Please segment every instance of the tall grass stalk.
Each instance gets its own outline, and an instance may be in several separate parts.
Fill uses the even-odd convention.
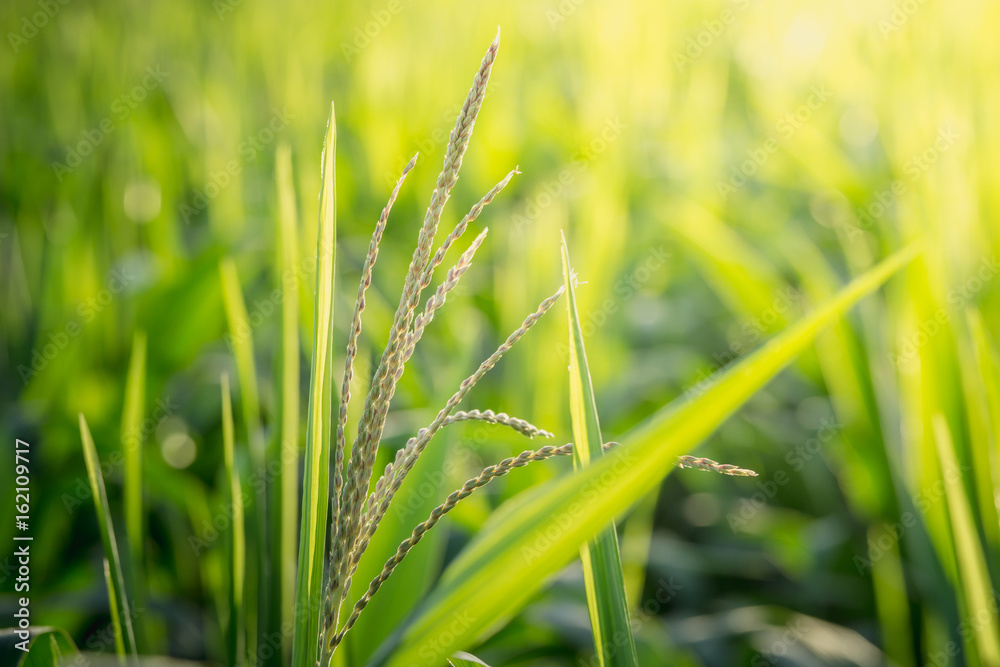
[[[316,254],[316,291],[313,354],[311,363],[302,502],[301,507],[292,655],[292,664],[296,667],[313,667],[319,658],[320,616],[323,603],[323,582],[328,511],[331,503],[329,478],[331,409],[332,403],[332,340],[336,237],[336,180],[335,171],[336,129],[335,110],[332,103],[321,160],[322,180]],[[332,500],[334,516],[338,510],[335,495]],[[338,536],[334,533],[330,538],[336,542]]]
[[[969,619],[992,619],[996,612],[995,599],[990,596],[991,585],[985,558],[966,491],[960,479],[953,477],[950,471],[959,470],[953,439],[943,414],[932,415],[933,437],[938,454],[950,521],[951,540],[955,548],[960,587],[964,594],[964,604],[969,613]],[[983,665],[1000,665],[1000,632],[994,622],[972,624],[975,647]]]
[[[298,511],[299,414],[300,406],[299,371],[300,367],[299,330],[298,325],[299,311],[298,248],[297,214],[292,173],[291,151],[287,144],[281,144],[277,151],[276,160],[278,205],[277,246],[278,288],[282,294],[281,321],[280,395],[279,432],[273,452],[269,458],[279,463],[277,502],[269,505],[278,508],[276,525],[270,526],[273,569],[278,575],[274,577],[272,610],[277,628],[286,627],[294,622],[296,545]],[[291,642],[283,641],[281,654],[274,659],[280,664],[289,665],[291,656]]]
[[[137,653],[133,620],[133,609],[126,591],[126,585],[121,563],[120,553],[115,534],[99,459],[93,439],[85,418],[80,413],[79,424],[84,456],[104,552],[104,571],[109,597],[109,606],[116,652],[121,665],[130,665],[137,664]]]
[[[253,485],[253,498],[246,508],[246,515],[251,529],[246,538],[254,555],[247,567],[247,578],[254,584],[246,588],[246,643],[248,656],[257,656],[258,637],[267,632],[269,606],[268,593],[271,581],[268,549],[267,508],[268,479],[265,470],[266,465],[265,446],[261,424],[253,335],[235,263],[231,258],[220,261],[220,272],[223,298],[237,370],[242,408],[249,449],[249,469],[246,481],[253,477],[261,482]]]
[[[596,654],[601,666],[610,665],[626,667],[637,667],[638,661],[629,614],[620,552],[615,524],[611,522],[592,539],[581,547],[580,552]],[[576,470],[584,468],[603,456],[603,442],[575,296],[575,281],[566,240],[562,237],[562,257],[565,289],[567,294],[570,406],[573,433],[576,445],[573,458]]]
[[[228,616],[226,622],[227,666],[236,667],[246,662],[246,628],[245,624],[246,610],[245,602],[246,546],[245,525],[242,486],[236,461],[234,425],[229,379],[227,374],[223,373],[220,380],[221,390],[223,443],[226,480],[226,502],[232,513],[231,528],[228,535],[227,583],[228,599]]]
[[[144,520],[142,459],[144,442],[142,425],[145,400],[146,362],[147,347],[145,333],[141,330],[134,333],[133,346],[126,378],[125,393],[121,426],[121,442],[125,460],[124,469],[125,534],[128,553],[128,582],[137,608],[144,608],[145,589],[144,564],[145,524]],[[135,628],[137,645],[137,650],[143,650],[144,638],[140,628]]]

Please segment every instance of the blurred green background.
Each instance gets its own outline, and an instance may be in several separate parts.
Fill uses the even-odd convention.
[[[143,426],[148,531],[144,617],[153,651],[184,658],[221,661],[222,549],[218,542],[197,555],[188,538],[205,534],[222,498],[219,372],[235,374],[222,305],[218,260],[235,258],[251,317],[265,424],[274,425],[279,312],[275,302],[275,150],[291,146],[300,222],[303,360],[310,355],[314,280],[307,257],[315,250],[320,147],[331,98],[336,103],[338,128],[338,340],[346,340],[346,323],[371,229],[406,159],[421,152],[390,221],[370,296],[361,359],[377,359],[453,120],[498,24],[504,40],[462,175],[442,223],[447,228],[515,165],[521,174],[475,224],[491,231],[464,283],[432,326],[401,383],[386,432],[390,450],[430,420],[460,381],[560,283],[559,230],[566,230],[582,281],[578,295],[604,433],[613,440],[661,405],[696,395],[702,383],[904,242],[924,236],[929,251],[908,272],[862,306],[705,443],[698,453],[761,472],[755,480],[679,471],[622,523],[623,555],[643,665],[990,664],[970,636],[961,543],[942,489],[956,483],[971,503],[975,546],[995,583],[1000,575],[996,493],[1000,405],[992,353],[998,322],[997,212],[1000,201],[999,7],[993,3],[930,0],[612,3],[583,0],[489,3],[395,0],[356,3],[154,2],[7,0],[0,11],[0,432],[7,453],[16,437],[32,443],[33,621],[66,627],[83,649],[111,653],[100,544],[75,419],[85,413],[104,461],[112,508],[121,508],[120,424],[126,370],[135,329],[148,332],[147,398]],[[490,374],[464,407],[508,411],[568,439],[566,323],[560,306]],[[593,651],[579,565],[564,572],[523,612],[473,650],[493,665],[589,665]],[[521,490],[569,470],[568,461],[553,461],[514,472],[456,510],[361,621],[353,657],[369,655],[361,637],[382,638],[497,507]],[[528,446],[499,428],[474,426],[443,432],[419,474],[434,490],[408,526],[479,469]],[[0,544],[11,544],[13,465],[3,462]],[[0,548],[0,611],[14,609],[9,551]],[[958,467],[947,471],[935,453],[945,439]]]

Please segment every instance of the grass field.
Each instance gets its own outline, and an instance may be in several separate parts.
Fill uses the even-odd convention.
[[[61,628],[40,650],[83,651],[92,664],[135,654],[225,665],[441,665],[458,650],[491,665],[1000,665],[1000,356],[1000,125],[1000,7],[981,1],[613,3],[576,0],[476,4],[390,0],[357,3],[7,1],[0,10],[0,429],[7,458],[0,466],[0,627],[16,627],[27,594],[31,625]],[[397,304],[402,286],[423,270],[411,261],[463,103],[499,25],[502,37],[473,133],[431,252],[492,187],[517,170],[447,255],[413,310]],[[380,474],[437,416],[464,381],[560,287],[567,291],[454,409],[506,413],[451,420],[419,454],[369,541],[338,547],[345,535],[363,534]],[[509,456],[573,442],[577,447],[524,460],[445,511],[388,577],[329,654],[323,624],[344,628],[354,606],[410,533],[463,484]],[[380,213],[414,153],[419,153],[387,218],[355,347],[350,402],[341,416],[338,404],[358,285]],[[400,321],[399,362],[416,319],[453,266],[462,267],[400,376],[380,362]],[[758,473],[744,478],[674,468],[680,455],[706,457]],[[20,589],[17,537],[31,534],[30,589]],[[352,578],[350,591],[330,587],[337,611],[321,610],[329,579]],[[338,423],[348,432],[342,463],[337,464]],[[16,499],[27,475],[30,501]]]

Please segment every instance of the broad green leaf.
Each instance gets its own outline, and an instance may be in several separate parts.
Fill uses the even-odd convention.
[[[677,456],[691,450],[766,383],[809,346],[818,333],[833,323],[860,299],[877,288],[920,252],[916,244],[896,253],[851,282],[834,297],[711,382],[705,391],[691,401],[679,401],[664,408],[623,438],[623,443],[591,466],[532,491],[518,512],[506,516],[457,558],[414,621],[398,637],[398,647],[389,645],[380,656],[390,666],[441,665],[454,650],[472,644],[479,635],[521,609],[549,576],[565,565],[584,542],[653,488],[672,470]]]
[[[613,521],[590,541],[583,545],[580,550],[596,654],[600,665],[638,666],[638,662],[630,622],[616,528]],[[569,336],[569,368],[570,406],[574,444],[574,468],[580,470],[603,456],[603,442],[575,297],[575,278],[572,271],[567,245],[564,236],[562,242],[564,276],[568,306]]]
[[[77,655],[78,651],[72,640],[63,629],[44,626],[32,626],[25,630],[9,629],[0,630],[0,664],[15,667],[61,667],[65,658]]]
[[[292,666],[297,667],[312,667],[317,663],[323,588],[323,577],[329,497],[330,424],[332,393],[331,381],[335,251],[336,245],[336,209],[335,164],[336,134],[335,111],[332,102],[322,160],[322,181],[317,248],[317,275],[314,338],[310,385],[298,559]]]
[[[126,591],[119,553],[100,465],[93,439],[84,416],[80,413],[79,421],[83,450],[105,556],[105,573],[109,596],[109,605],[117,652],[120,664],[126,664],[126,655],[136,660],[135,635],[133,629],[133,619],[131,606]]]
[[[142,452],[143,444],[143,431],[142,426],[145,397],[146,355],[146,334],[142,331],[136,331],[126,379],[125,393],[121,429],[121,438],[125,461],[124,468],[125,534],[129,555],[128,561],[129,583],[137,607],[144,607],[144,552],[143,548],[145,532],[143,505]],[[138,643],[142,643],[141,628],[135,628]]]
[[[280,433],[269,459],[279,461],[279,475],[276,504],[279,508],[279,522],[271,527],[272,581],[272,617],[282,625],[294,622],[296,544],[298,509],[299,414],[300,406],[299,380],[300,354],[298,319],[299,315],[298,244],[297,216],[292,173],[291,150],[282,142],[277,151],[276,162],[279,211],[277,261],[279,288],[282,294],[281,311],[281,356],[279,381],[281,401],[279,419]],[[275,652],[274,664],[290,664],[291,642],[284,641],[281,653]]]
[[[246,543],[243,504],[242,485],[236,464],[234,426],[229,379],[224,372],[221,377],[222,421],[224,456],[227,486],[226,501],[232,512],[232,530],[229,536],[228,563],[229,576],[228,587],[228,602],[229,612],[226,632],[227,654],[227,664],[231,666],[243,664],[246,647],[244,594],[246,570]]]

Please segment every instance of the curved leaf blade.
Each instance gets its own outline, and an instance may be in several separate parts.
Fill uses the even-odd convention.
[[[109,596],[109,603],[116,648],[121,664],[125,664],[127,656],[131,656],[132,661],[136,660],[135,634],[133,630],[131,606],[126,593],[123,571],[101,470],[101,465],[92,436],[82,412],[79,416],[79,424],[84,455],[105,556],[104,567]]]

